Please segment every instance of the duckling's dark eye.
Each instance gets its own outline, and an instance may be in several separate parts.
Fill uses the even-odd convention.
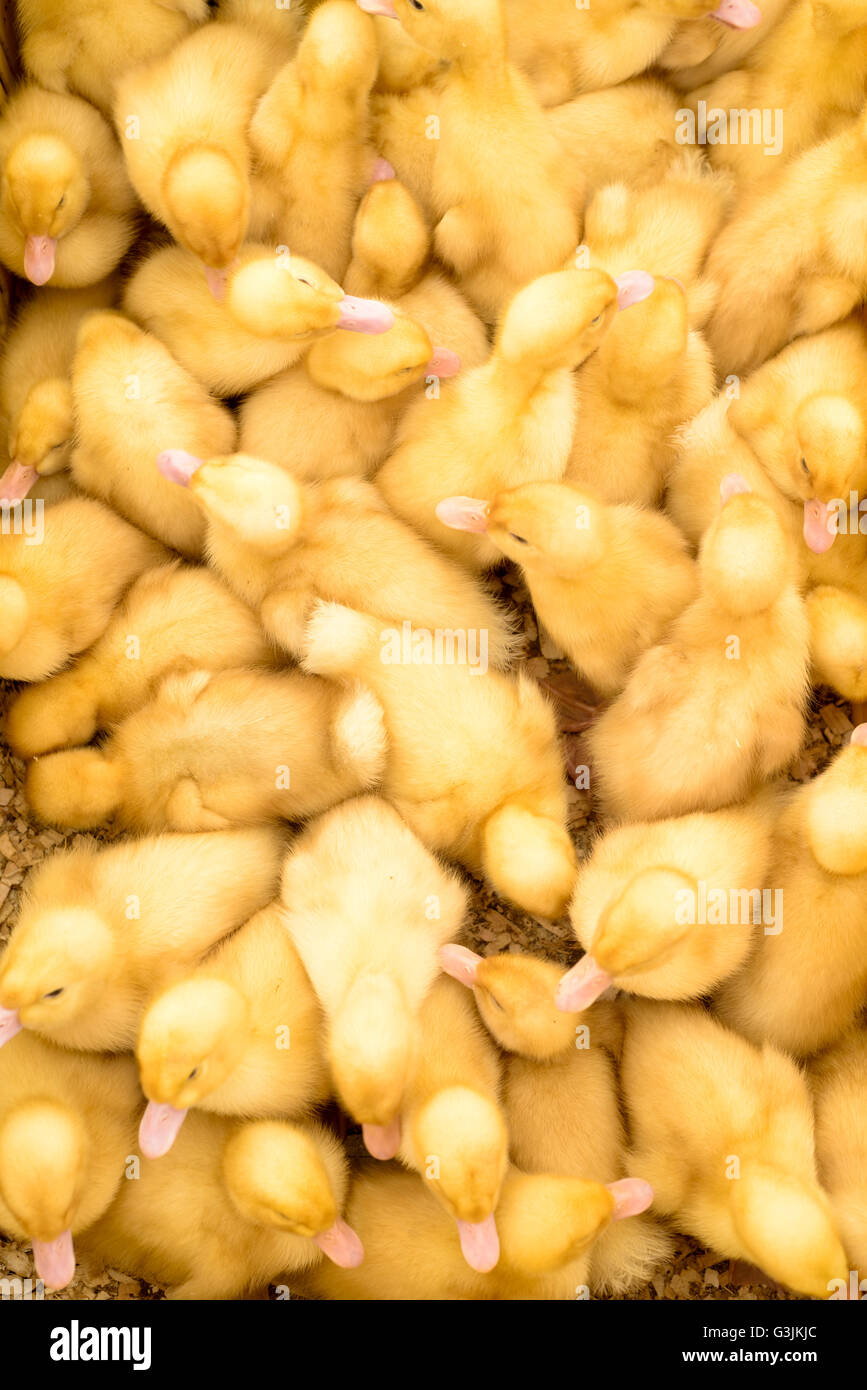
[[[603,317],[603,313],[601,313],[591,320],[590,326],[594,326],[598,325],[601,321]]]
[[[412,7],[418,11],[424,11],[425,7],[421,0],[409,0]]]
[[[488,991],[488,997],[491,1003],[500,1011],[504,1011],[504,1007],[497,998],[493,994]]]
[[[806,459],[802,457],[800,461],[801,466],[804,472],[809,476],[810,470],[808,465]]]
[[[519,543],[524,545],[528,544],[527,540],[521,536],[514,533],[509,533],[512,539]]]
[[[199,1070],[197,1066],[191,1072],[188,1076],[187,1080],[190,1081],[194,1080],[198,1075]]]
[[[56,998],[63,994],[64,991],[62,987],[47,993],[43,997],[46,999],[51,999]]]
[[[307,285],[309,287],[314,288],[313,282],[306,278],[301,276],[295,276],[296,280],[300,283]]]
[[[66,199],[64,194],[60,199],[57,205],[57,211],[64,206]]]

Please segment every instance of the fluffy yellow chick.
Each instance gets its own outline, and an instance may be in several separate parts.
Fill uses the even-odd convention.
[[[817,1180],[812,1108],[806,1080],[794,1061],[768,1043],[760,1050],[694,1006],[634,1000],[630,1005],[620,1072],[633,1140],[629,1168],[649,1181],[654,1190],[654,1210],[723,1256],[749,1261],[799,1294],[827,1299],[834,1279],[847,1277],[848,1267],[829,1200]]]
[[[30,764],[25,787],[33,814],[46,823],[76,829],[94,827],[110,822],[134,831],[206,831],[279,819],[298,820],[322,811],[377,782],[383,761],[382,713],[369,691],[345,691],[323,680],[312,680],[298,673],[237,669],[215,672],[201,670],[167,676],[150,702],[123,722],[100,748],[83,748],[53,753]]]
[[[806,552],[802,557],[814,579],[829,573],[821,559],[831,548],[863,555],[865,542],[857,536],[836,539],[839,513],[848,509],[851,491],[862,494],[867,486],[867,337],[862,320],[856,316],[824,332],[794,341],[747,378],[729,407],[728,419],[738,434],[749,445],[801,525]]]
[[[179,364],[159,341],[119,313],[101,312],[90,315],[80,327],[71,378],[77,431],[70,465],[75,482],[85,491],[111,504],[132,522],[191,559],[200,558],[205,528],[201,513],[194,500],[155,473],[153,458],[170,444],[207,455],[227,452],[234,446],[235,422],[229,411],[215,401]]]
[[[370,474],[391,452],[399,419],[422,387],[437,399],[442,382],[462,368],[481,364],[489,350],[483,326],[456,288],[438,272],[424,269],[430,252],[430,235],[422,214],[411,194],[395,179],[376,182],[361,203],[353,232],[353,256],[344,281],[350,292],[388,301],[396,316],[393,328],[371,340],[350,334],[335,334],[314,344],[303,362],[261,386],[240,407],[240,450],[279,464],[298,476],[311,479]]]
[[[432,199],[438,217],[434,240],[439,257],[457,273],[461,286],[482,316],[492,323],[521,286],[561,265],[578,242],[581,190],[576,188],[529,84],[507,60],[505,26],[499,0],[428,0],[420,10],[409,0],[395,0],[393,12],[413,39],[451,65],[441,81],[438,138],[434,143]]]
[[[7,1042],[21,1027],[68,1048],[98,1051],[121,1051],[133,1048],[146,999],[274,897],[283,847],[280,835],[269,829],[246,829],[217,834],[161,836],[96,848],[85,846],[56,853],[28,875],[19,919],[0,961],[0,1041]]]
[[[557,991],[557,1006],[572,1013],[587,1006],[612,985],[623,991],[663,999],[700,998],[740,968],[761,931],[782,930],[779,898],[761,892],[768,879],[774,806],[771,798],[764,796],[749,804],[724,810],[614,828],[597,840],[590,858],[581,865],[569,913],[579,944],[587,954],[562,978]]]
[[[208,569],[174,562],[147,570],[131,587],[100,638],[72,667],[49,680],[22,691],[9,706],[3,735],[17,756],[28,759],[64,746],[88,744],[96,732],[117,724],[149,702],[166,676],[192,669],[220,670],[243,666],[270,665],[275,653],[254,614]]]
[[[373,22],[352,0],[326,0],[311,16],[295,58],[279,72],[258,106],[248,132],[260,179],[266,179],[278,211],[268,232],[273,239],[290,247],[293,253],[313,260],[340,282],[349,264],[352,228],[358,204],[370,182],[376,155],[369,138],[368,98],[377,74],[378,53]]]
[[[110,116],[115,84],[126,72],[165,53],[208,18],[207,0],[145,0],[132,6],[121,0],[32,0],[17,0],[18,23],[21,35],[21,60],[27,72],[38,84],[53,91],[78,93]]]
[[[863,704],[867,699],[867,586],[863,581],[858,591],[831,585],[819,585],[809,591],[804,599],[810,626],[810,652],[814,683],[829,685],[853,703]]]
[[[256,609],[265,629],[285,651],[300,652],[305,625],[317,597],[355,606],[398,628],[406,621],[432,631],[460,628],[480,651],[483,644],[493,665],[507,665],[516,645],[511,619],[479,584],[439,554],[389,513],[375,487],[359,479],[334,479],[315,485],[298,481],[281,468],[241,454],[205,462],[178,451],[170,451],[157,461],[165,475],[187,485],[207,520],[206,547],[211,564],[239,596]]]
[[[761,135],[752,126],[723,142],[707,144],[708,157],[716,167],[732,169],[741,188],[764,179],[808,147],[834,133],[863,107],[867,69],[867,17],[860,0],[798,0],[762,43],[749,55],[743,68],[725,74],[692,92],[687,103],[696,111],[700,101],[705,103],[708,122],[721,110],[730,121],[729,112],[762,112]],[[774,112],[776,129],[768,129],[764,112]]]
[[[98,283],[113,271],[133,241],[135,200],[114,133],[96,110],[78,98],[23,85],[7,103],[0,119],[0,262],[39,287],[50,281],[56,287],[80,287]]]
[[[347,802],[318,820],[292,846],[284,868],[281,895],[287,928],[325,1013],[327,1055],[337,1095],[349,1113],[363,1126],[365,1144],[378,1158],[393,1158],[401,1141],[399,1109],[421,1045],[420,1008],[438,974],[437,948],[460,928],[468,897],[455,872],[444,867],[428,852],[389,804],[373,796]]]
[[[583,91],[612,87],[652,66],[669,43],[681,20],[694,20],[706,15],[713,21],[739,29],[752,29],[761,22],[762,12],[749,0],[725,0],[713,11],[708,11],[705,0],[646,0],[638,5],[625,0],[594,0],[592,5],[577,7],[569,0],[537,0],[530,9],[519,0],[503,0],[509,35],[510,58],[531,78],[538,98],[546,106],[556,105]]]
[[[83,1247],[108,1264],[152,1281],[171,1285],[169,1298],[184,1300],[228,1300],[261,1293],[270,1282],[312,1266],[323,1257],[351,1265],[363,1259],[362,1243],[340,1217],[347,1186],[347,1163],[337,1138],[317,1125],[301,1126],[276,1120],[240,1122],[200,1113],[191,1115],[170,1154],[158,1160],[143,1158],[138,1180],[125,1183],[107,1215],[89,1231]]]
[[[228,275],[225,306],[237,326],[257,338],[286,340],[295,350],[289,361],[296,361],[313,341],[337,329],[373,334],[386,333],[395,322],[392,311],[382,303],[349,296],[322,270],[311,262],[292,256],[288,248],[278,247],[275,252],[256,247],[240,256],[237,267]],[[239,342],[240,350],[250,355],[250,344]]]
[[[124,591],[144,571],[166,557],[162,547],[95,500],[72,497],[46,509],[38,500],[14,503],[0,539],[0,678],[21,681],[41,681],[102,636]],[[15,507],[20,508],[17,525]]]
[[[455,497],[438,505],[437,514],[448,526],[484,533],[501,552],[522,569],[538,619],[570,661],[602,696],[612,696],[622,690],[639,656],[662,638],[671,623],[694,598],[697,586],[696,567],[677,528],[660,513],[629,506],[611,506],[566,483],[530,483],[497,494],[490,503]]]
[[[454,856],[474,872],[484,874],[495,890],[531,913],[554,918],[562,911],[573,887],[576,857],[566,829],[566,798],[554,714],[535,682],[522,673],[517,680],[486,668],[484,658],[464,633],[384,629],[381,621],[338,605],[319,602],[304,634],[302,665],[311,671],[370,686],[384,708],[388,748],[381,790],[429,848]]]
[[[129,72],[117,83],[113,111],[132,183],[147,210],[168,228],[174,239],[200,259],[214,295],[225,293],[225,274],[237,256],[248,229],[251,207],[249,124],[257,102],[287,55],[279,39],[247,22],[206,23],[160,57]]]
[[[190,1107],[226,1115],[293,1118],[326,1098],[328,1088],[319,1005],[287,930],[281,905],[270,904],[222,942],[194,970],[152,998],[144,1014],[136,1047],[142,1087],[149,1100],[138,1134],[142,1152],[149,1158],[161,1157],[171,1148]]]
[[[816,1122],[816,1148],[820,1178],[830,1198],[839,1231],[853,1268],[859,1272],[860,1293],[863,1299],[867,1274],[867,1191],[865,1187],[865,1161],[867,1157],[867,1036],[862,1025],[855,1028],[837,1045],[814,1063],[810,1071]]]
[[[645,820],[720,808],[744,798],[762,781],[783,770],[801,746],[808,681],[808,621],[797,589],[792,547],[771,507],[755,494],[736,475],[723,481],[723,509],[703,540],[699,558],[700,594],[673,624],[666,639],[640,658],[623,692],[588,734],[598,800],[606,813],[627,820]]]
[[[863,113],[839,133],[805,151],[743,199],[712,249],[707,264],[707,278],[716,285],[717,302],[706,331],[720,377],[752,371],[793,338],[822,330],[846,316],[867,293],[867,252],[857,231],[863,216],[863,190],[867,169],[867,114]]]
[[[111,306],[116,288],[110,279],[96,286],[82,290],[45,290],[23,306],[5,343],[0,369],[0,412],[8,423],[8,453],[12,462],[0,478],[0,500],[17,501],[25,497],[40,476],[50,476],[68,467],[73,433],[73,411],[70,375],[78,328],[83,317],[92,310]]]
[[[784,929],[757,936],[754,951],[741,972],[725,984],[718,998],[718,1010],[724,1021],[755,1042],[768,1040],[796,1055],[807,1055],[835,1041],[852,1023],[862,1007],[867,989],[867,926],[863,910],[864,887],[867,882],[867,842],[861,810],[867,798],[867,724],[854,731],[851,742],[819,777],[796,789],[775,827],[767,881],[779,896],[785,914]]]
[[[129,1156],[134,1153],[136,1120],[142,1104],[133,1061],[125,1057],[84,1056],[25,1035],[0,1056],[0,1231],[32,1245],[36,1276],[50,1289],[64,1288],[75,1275],[74,1239],[103,1215],[120,1187]]]
[[[486,499],[505,489],[529,482],[558,481],[564,474],[575,426],[575,395],[572,370],[599,347],[619,311],[651,293],[654,281],[640,272],[617,281],[598,270],[568,270],[541,277],[516,295],[503,317],[488,362],[460,376],[442,401],[420,400],[404,415],[395,451],[377,474],[376,483],[395,512],[443,549],[478,571],[501,563],[501,551],[486,537],[448,529],[435,514],[438,503],[451,494]]]
[[[446,973],[473,991],[478,1011],[489,1032],[505,1050],[540,1061],[547,1060],[562,1054],[576,1045],[576,1036],[585,1022],[589,1025],[591,1014],[584,1020],[557,1008],[554,1003],[561,972],[553,961],[513,952],[485,958],[457,943],[447,943],[439,951],[440,965]],[[593,1011],[594,1038],[596,1019],[605,1020],[611,1007],[606,1002]],[[616,1042],[616,1024],[611,1016],[609,1029],[610,1041]]]
[[[549,128],[584,181],[588,198],[615,178],[631,188],[655,183],[683,151],[676,143],[678,99],[668,85],[655,78],[642,77],[599,91],[588,92],[554,107],[546,113]]]
[[[460,985],[442,975],[433,984],[419,1011],[421,1034],[412,1071],[405,1089],[401,1113],[402,1141],[398,1156],[418,1173],[455,1221],[463,1255],[472,1269],[487,1274],[497,1263],[500,1251],[494,1212],[508,1164],[508,1134],[499,1101],[500,1065],[495,1048],[481,1028],[471,999]]]
[[[761,0],[761,23],[745,30],[718,24],[708,16],[682,21],[657,62],[665,71],[667,80],[681,91],[691,91],[701,84],[745,65],[754,49],[765,41],[783,16],[797,0]]]

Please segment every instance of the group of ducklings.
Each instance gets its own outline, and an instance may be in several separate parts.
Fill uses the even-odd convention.
[[[0,557],[0,677],[18,684],[4,724],[35,818],[66,831],[110,826],[126,837],[62,850],[30,872],[0,977],[0,1231],[32,1244],[37,1275],[55,1289],[74,1278],[77,1251],[195,1298],[245,1297],[273,1284],[331,1299],[563,1299],[635,1291],[670,1257],[672,1227],[806,1295],[826,1299],[867,1268],[867,723],[811,783],[784,779],[802,741],[811,679],[858,705],[867,699],[867,542],[850,508],[867,484],[867,12],[852,0],[652,0],[309,0],[17,0],[23,82],[0,115],[0,263],[40,288],[21,302],[0,363],[0,408],[9,426]],[[587,860],[575,863],[556,709],[517,660],[517,623],[486,582],[505,559],[520,566],[539,621],[582,678],[590,783],[603,826]],[[461,943],[469,890],[452,861],[543,920],[568,913],[583,955],[571,971],[516,951],[483,959]],[[683,148],[678,122],[700,106],[782,108],[786,133],[777,154],[734,142]],[[357,1123],[373,1162],[351,1168],[337,1132]],[[426,639],[465,640],[465,659],[431,658]]]

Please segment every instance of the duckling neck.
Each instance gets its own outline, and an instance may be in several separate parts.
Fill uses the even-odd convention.
[[[562,385],[571,390],[571,372],[567,367],[550,365],[532,361],[513,361],[500,356],[496,350],[489,364],[489,382],[514,408],[524,410],[532,403],[534,398],[546,391],[556,390]]]

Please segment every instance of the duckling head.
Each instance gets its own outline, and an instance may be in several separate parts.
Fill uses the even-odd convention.
[[[484,533],[511,560],[530,572],[551,574],[564,578],[581,575],[605,556],[608,543],[608,520],[606,507],[597,499],[566,484],[554,482],[526,484],[498,493],[491,502],[459,497],[445,499],[436,508],[437,517],[451,528]]]
[[[505,1050],[542,1061],[562,1053],[574,1045],[576,1014],[559,1011],[554,1002],[559,980],[559,971],[552,962],[528,955],[511,954],[483,957],[462,946],[450,943],[440,948],[438,956],[442,970],[474,990],[478,1010],[490,1033]]]
[[[752,492],[739,475],[727,475],[720,490],[724,507],[705,535],[699,556],[702,592],[722,608],[736,616],[747,616],[763,612],[774,603],[793,576],[793,557],[785,534],[771,506]]]
[[[81,158],[64,139],[52,133],[33,133],[26,136],[15,145],[7,157],[2,180],[2,203],[25,237],[24,266],[26,277],[37,286],[47,283],[54,273],[57,242],[81,221],[90,200],[90,185]]]
[[[848,700],[859,702],[867,700],[867,667],[863,655],[867,641],[867,617],[861,597],[854,591],[833,586],[817,585],[805,595],[805,605],[810,625],[810,649],[816,683],[830,685]]]
[[[189,488],[211,520],[223,525],[257,548],[280,552],[290,547],[301,534],[306,513],[305,493],[301,485],[285,470],[251,455],[237,454],[203,460],[182,450],[169,449],[157,456],[156,467],[167,480]]]
[[[848,505],[851,490],[861,492],[867,482],[867,423],[858,408],[844,397],[830,394],[815,394],[799,404],[794,417],[794,451],[790,458],[780,461],[779,475],[774,477],[786,494],[804,503],[804,538],[809,550],[822,555],[833,545],[837,534],[837,520],[841,502]]]
[[[516,368],[534,372],[576,368],[600,346],[618,311],[643,301],[654,289],[654,280],[643,272],[628,272],[615,280],[600,269],[569,269],[542,276],[520,290],[507,307],[498,327],[494,350],[501,360]]]
[[[819,1187],[810,1187],[792,1174],[765,1163],[744,1162],[742,1176],[730,1183],[734,1226],[753,1262],[778,1282],[810,1297],[827,1299],[836,1279],[847,1280],[849,1264],[835,1227],[830,1205]]]
[[[499,0],[358,0],[359,7],[369,14],[389,17],[400,22],[408,35],[424,48],[445,60],[456,61],[495,50],[504,42],[504,23]]]
[[[416,1025],[397,982],[385,973],[364,972],[354,981],[331,1023],[328,1052],[334,1083],[342,1103],[353,1118],[364,1126],[365,1142],[376,1157],[392,1157],[399,1144],[399,1132],[396,1123],[416,1043]]]
[[[867,725],[860,725],[852,734],[850,744],[819,777],[813,780],[805,791],[806,806],[805,819],[806,836],[813,855],[822,868],[831,874],[851,875],[867,873]]]
[[[427,1185],[457,1222],[462,1249],[468,1264],[479,1272],[487,1272],[495,1266],[499,1257],[499,1244],[494,1213],[508,1161],[508,1136],[500,1108],[488,1098],[468,1087],[452,1086],[437,1092],[413,1118],[412,1137],[415,1151],[423,1157],[423,1175]]]
[[[116,957],[114,939],[105,921],[91,909],[70,907],[42,913],[24,929],[15,930],[0,963],[0,1040],[5,1042],[18,1026],[32,1029],[49,1037],[62,1034],[63,1029],[98,1004],[100,997],[111,981]]]
[[[398,298],[418,281],[431,250],[430,233],[422,210],[407,188],[396,178],[376,181],[364,196],[357,212],[353,233],[351,271],[359,270],[386,297]]]
[[[531,1277],[555,1271],[578,1257],[590,1247],[611,1221],[623,1219],[646,1210],[654,1197],[650,1184],[638,1179],[623,1179],[607,1185],[574,1177],[545,1174],[525,1174],[513,1169],[505,1181],[497,1213],[501,1233],[504,1264]]]
[[[388,307],[375,301],[346,296],[340,286],[310,261],[287,254],[281,254],[271,256],[254,256],[229,275],[226,292],[226,306],[229,313],[242,328],[256,336],[306,342],[338,329],[371,334],[386,333],[394,324],[394,315]]]
[[[224,150],[197,144],[178,150],[170,161],[163,177],[162,191],[174,236],[213,272],[225,272],[238,256],[246,231],[249,214],[249,185],[246,175]],[[218,278],[211,283],[212,291],[219,297]]]
[[[345,1195],[347,1183],[345,1164],[335,1140],[316,1130],[321,1142],[317,1147],[308,1131],[282,1121],[257,1121],[238,1126],[227,1141],[222,1160],[223,1177],[229,1196],[242,1215],[254,1224],[314,1241],[331,1260],[348,1268],[360,1263],[364,1253],[357,1236],[339,1217],[339,1208]]]
[[[250,1022],[247,1003],[242,994],[229,982],[214,978],[192,978],[173,985],[153,1001],[143,1017],[136,1051],[143,1090],[150,1101],[182,1111],[195,1106],[222,1084],[233,1072],[242,1056],[248,1036]]]
[[[72,443],[73,427],[73,407],[71,383],[66,378],[52,377],[37,383],[30,391],[9,435],[9,456],[21,466],[41,476],[49,476],[67,467]]]
[[[0,573],[0,657],[6,656],[16,648],[25,634],[29,622],[30,608],[26,593],[21,585],[13,576]]]
[[[31,1098],[8,1111],[0,1122],[0,1193],[16,1221],[31,1239],[37,1276],[50,1288],[64,1288],[74,1276],[75,1259],[72,1235],[87,1177],[88,1141],[84,1124],[72,1108],[55,1101]]]
[[[302,92],[320,93],[327,98],[331,130],[344,107],[348,118],[353,119],[359,106],[364,107],[377,76],[379,55],[374,24],[362,12],[361,8],[347,0],[333,1],[317,8],[311,16],[295,58],[295,73]]]
[[[319,385],[356,401],[371,402],[393,397],[426,377],[442,379],[456,375],[460,368],[460,358],[446,349],[435,349],[426,331],[420,324],[398,313],[393,328],[387,333],[368,340],[354,334],[333,334],[315,343],[307,356],[306,365],[311,379]]]
[[[690,931],[688,905],[695,902],[698,888],[695,880],[675,869],[651,868],[636,874],[614,900],[607,905],[600,917],[592,944],[592,955],[588,953],[561,979],[557,992],[557,1007],[574,1011],[585,1009],[613,984],[627,991],[647,992],[633,976],[664,966]]]
[[[25,792],[28,803],[35,816],[44,823],[70,829],[87,829],[106,824],[121,806],[123,797],[123,770],[119,764],[111,761],[98,749],[89,747],[62,751],[32,761],[27,772]]]
[[[681,283],[674,279],[656,276],[653,293],[637,302],[631,313],[617,317],[605,341],[604,350],[608,379],[620,381],[625,399],[634,399],[666,385],[683,362],[689,343],[689,309],[687,295]]]

